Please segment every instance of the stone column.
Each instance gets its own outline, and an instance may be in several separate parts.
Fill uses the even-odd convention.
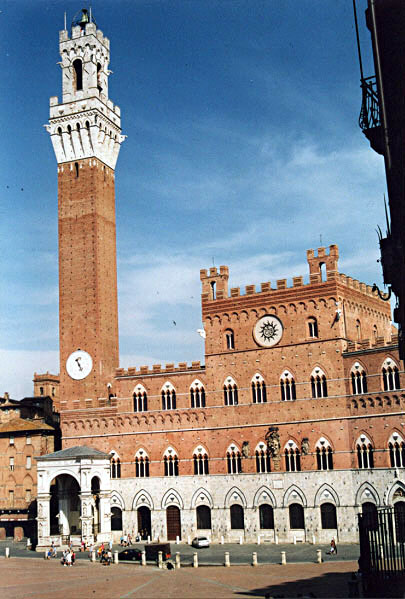
[[[99,497],[100,527],[100,531],[103,535],[101,538],[104,540],[109,540],[111,533],[111,506],[110,502],[111,498],[111,491],[100,491]]]
[[[40,546],[49,545],[50,527],[50,501],[51,495],[48,493],[39,493],[37,498],[38,512],[37,518],[38,534],[38,545]]]
[[[92,499],[91,493],[80,493],[81,507],[81,517],[82,539],[87,543],[92,543],[94,538],[93,533]]]

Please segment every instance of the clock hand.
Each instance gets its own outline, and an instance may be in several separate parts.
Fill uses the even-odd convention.
[[[80,370],[82,371],[83,369],[80,363],[81,358],[79,357],[74,360],[77,362],[77,363]]]

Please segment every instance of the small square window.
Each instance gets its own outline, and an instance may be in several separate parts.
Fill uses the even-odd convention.
[[[26,459],[26,469],[31,469],[31,456],[27,456]]]

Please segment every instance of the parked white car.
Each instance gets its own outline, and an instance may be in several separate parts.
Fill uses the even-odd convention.
[[[210,542],[208,538],[207,537],[199,536],[200,537],[195,537],[192,542],[192,546],[197,548],[208,547],[210,546]]]

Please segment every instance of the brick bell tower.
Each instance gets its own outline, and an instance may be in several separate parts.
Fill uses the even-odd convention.
[[[125,137],[121,133],[120,109],[109,100],[108,89],[110,42],[97,27],[91,14],[83,9],[72,22],[70,38],[66,27],[59,35],[60,66],[62,73],[62,102],[56,97],[50,97],[50,118],[48,128],[58,164],[59,303],[60,363],[60,410],[84,407],[86,398],[107,397],[107,386],[115,369],[119,365],[115,207],[115,167],[121,144]]]

